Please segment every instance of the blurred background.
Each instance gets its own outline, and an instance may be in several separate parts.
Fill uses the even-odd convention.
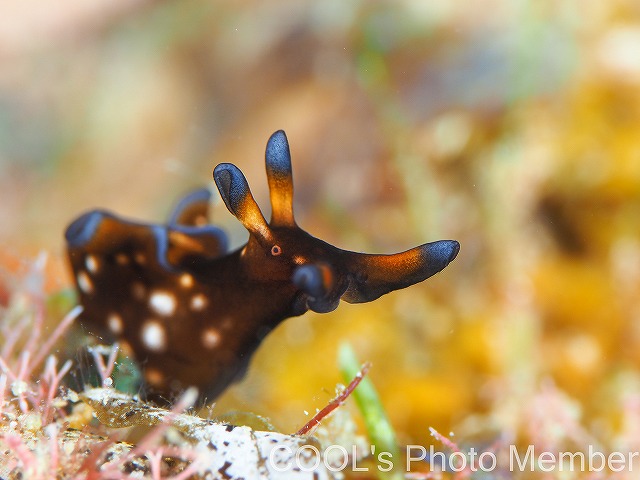
[[[162,221],[178,197],[193,187],[211,183],[211,171],[218,162],[233,162],[243,170],[266,216],[270,212],[263,160],[265,140],[276,129],[286,129],[292,149],[298,224],[315,236],[348,250],[389,253],[439,239],[458,239],[462,246],[460,256],[444,271],[424,283],[364,305],[343,305],[330,315],[309,314],[283,323],[262,345],[245,380],[228,391],[219,401],[215,412],[238,409],[265,415],[284,432],[294,431],[333,397],[335,384],[342,381],[336,362],[338,345],[345,341],[373,365],[370,374],[402,442],[428,444],[428,426],[461,438],[534,438],[555,424],[566,427],[556,440],[578,442],[589,435],[611,445],[640,445],[640,195],[640,3],[634,0],[341,1],[89,0],[61,5],[51,0],[7,0],[0,9],[0,270],[18,269],[42,250],[50,252],[50,292],[69,287],[62,235],[66,225],[82,211],[99,206],[142,221]],[[236,247],[246,239],[245,231],[219,201],[211,221],[225,227]]]

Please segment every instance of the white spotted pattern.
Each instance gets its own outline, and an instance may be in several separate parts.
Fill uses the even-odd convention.
[[[183,273],[180,277],[179,281],[182,287],[186,288],[190,288],[192,287],[194,283],[194,279],[192,275],[187,273]]]
[[[219,345],[221,338],[219,331],[214,328],[208,328],[203,331],[202,340],[203,345],[208,349],[212,349]]]
[[[224,330],[229,330],[232,328],[233,324],[233,320],[232,318],[227,316],[227,317],[224,318],[221,324],[221,328]]]
[[[131,289],[133,297],[139,300],[143,300],[144,299],[146,294],[146,290],[143,284],[139,282],[135,282],[133,283],[132,284]]]
[[[191,299],[190,304],[190,308],[195,311],[199,311],[203,310],[206,306],[208,302],[206,296],[203,294],[195,294]]]
[[[149,299],[149,304],[150,308],[160,315],[166,316],[170,316],[174,314],[176,307],[176,299],[174,295],[168,292],[164,291],[154,291],[151,295]]]
[[[116,313],[111,313],[107,318],[107,325],[110,331],[115,334],[119,334],[122,333],[124,325],[123,322],[122,317]]]
[[[149,320],[142,325],[141,334],[141,338],[143,343],[149,350],[157,352],[163,351],[166,347],[166,341],[167,341],[165,329],[161,323],[155,320]]]
[[[130,259],[129,258],[126,254],[120,253],[115,256],[116,263],[119,265],[127,265],[130,263]]]
[[[94,255],[88,255],[85,259],[85,265],[87,269],[89,272],[94,274],[98,271],[99,267],[99,265],[98,261]]]
[[[164,382],[164,376],[162,372],[156,369],[151,368],[147,368],[144,372],[144,376],[146,381],[150,384],[156,386],[161,386]]]
[[[81,291],[86,294],[89,294],[93,292],[93,284],[89,276],[86,272],[82,271],[77,274],[77,283]]]

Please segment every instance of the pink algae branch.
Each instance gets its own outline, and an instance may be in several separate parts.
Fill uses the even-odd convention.
[[[334,410],[340,406],[352,393],[362,380],[370,368],[371,364],[368,362],[362,365],[360,370],[346,388],[331,401],[322,409],[318,412],[302,427],[294,435],[305,435],[315,427]]]

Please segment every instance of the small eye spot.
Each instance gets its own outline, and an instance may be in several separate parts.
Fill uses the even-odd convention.
[[[203,310],[206,306],[208,302],[207,297],[203,294],[195,294],[191,299],[190,304],[190,308],[194,311],[199,311]]]
[[[115,334],[120,334],[123,330],[123,321],[121,316],[116,313],[111,313],[107,318],[107,325],[110,331]]]
[[[221,338],[221,334],[214,328],[208,328],[203,331],[202,340],[203,345],[208,349],[212,349],[219,345]]]
[[[82,270],[77,276],[77,282],[78,286],[83,293],[88,294],[93,293],[93,284],[87,273]]]
[[[176,307],[176,299],[174,295],[168,292],[160,291],[154,291],[151,295],[149,299],[149,307],[157,313],[157,314],[165,316],[170,316],[174,314]]]
[[[154,368],[147,368],[144,372],[144,376],[147,383],[154,386],[160,386],[165,383],[165,379],[164,374],[160,371]]]
[[[163,351],[166,347],[166,334],[165,329],[157,320],[149,320],[142,325],[141,334],[141,338],[143,343],[149,350],[157,352]]]
[[[134,257],[135,262],[140,265],[145,265],[147,260],[145,255],[142,253],[136,253],[136,255]]]
[[[192,275],[187,273],[180,275],[179,281],[180,285],[185,288],[190,288],[192,287],[194,283],[194,279]]]
[[[277,256],[281,254],[282,252],[282,250],[280,246],[278,245],[274,245],[271,249],[271,253],[273,256]]]
[[[99,268],[99,264],[97,258],[93,255],[88,255],[85,259],[85,266],[87,270],[91,273],[95,274],[98,270]]]

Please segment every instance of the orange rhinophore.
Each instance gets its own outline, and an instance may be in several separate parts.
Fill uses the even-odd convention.
[[[369,302],[389,292],[421,282],[446,267],[457,255],[460,244],[452,239],[428,243],[401,253],[386,255],[363,254],[342,250],[310,235],[296,225],[293,212],[293,186],[289,146],[284,131],[278,131],[271,136],[266,146],[266,166],[272,209],[271,221],[267,222],[251,193],[244,175],[236,166],[224,162],[214,169],[213,175],[224,204],[249,232],[249,242],[235,251],[227,252],[227,239],[221,230],[206,223],[210,192],[204,189],[195,191],[181,200],[166,225],[151,225],[124,220],[106,211],[94,210],[79,217],[65,230],[69,257],[83,310],[80,322],[90,333],[127,342],[142,366],[146,392],[151,398],[167,400],[187,386],[197,386],[201,402],[212,400],[245,372],[252,355],[268,332],[287,318],[301,315],[309,309],[320,313],[333,311],[342,299],[351,303]]]

